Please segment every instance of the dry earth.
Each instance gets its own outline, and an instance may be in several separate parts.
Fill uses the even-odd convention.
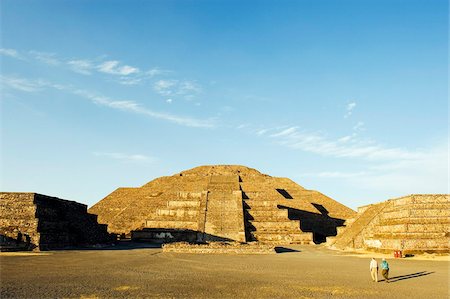
[[[43,254],[0,254],[1,270],[1,298],[191,298],[448,298],[449,272],[449,262],[440,260],[398,259],[390,259],[392,283],[383,282],[375,283],[371,281],[368,269],[370,259],[360,255],[356,256],[327,250],[323,247],[303,245],[286,248],[281,253],[268,255],[208,255],[165,253],[159,248],[141,248],[131,247],[124,244],[113,249],[55,251]]]

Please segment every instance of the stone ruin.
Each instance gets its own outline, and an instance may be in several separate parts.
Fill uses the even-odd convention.
[[[356,216],[356,212],[319,192],[305,189],[288,178],[278,178],[263,174],[254,169],[242,166],[220,165],[218,166],[202,166],[170,176],[158,178],[140,187],[134,188],[119,188],[89,209],[90,213],[97,214],[99,222],[108,225],[109,232],[124,235],[136,240],[166,243],[183,241],[190,242],[222,241],[239,242],[257,241],[261,243],[282,244],[296,243],[300,244],[319,243],[326,241],[327,237],[336,235],[338,227],[343,226],[345,221]]]
[[[391,252],[395,250],[402,250],[404,254],[429,252],[430,253],[450,253],[450,195],[440,194],[414,194],[359,208],[356,217],[346,220],[346,227],[338,227],[338,237],[329,239],[327,243],[331,248],[340,249],[363,249],[382,252]]]
[[[111,242],[113,240],[107,230],[106,225],[98,224],[96,215],[87,213],[87,206],[73,201],[64,200],[57,198],[34,193],[20,193],[0,192],[0,246],[2,251],[17,250],[39,250],[60,249],[69,247],[93,245]]]

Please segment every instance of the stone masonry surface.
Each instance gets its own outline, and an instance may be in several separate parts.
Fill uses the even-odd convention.
[[[300,244],[319,243],[324,242],[327,237],[336,235],[338,226],[343,226],[345,220],[356,216],[356,212],[319,192],[305,189],[288,178],[278,178],[263,174],[254,169],[237,165],[199,166],[171,176],[160,177],[138,188],[119,188],[90,208],[89,212],[99,215],[99,223],[108,224],[108,230],[112,233],[129,235],[138,240],[166,243],[180,241],[231,241],[244,242],[255,241],[263,243],[282,244],[296,243]]]
[[[9,250],[30,250],[34,249],[39,250],[67,248],[65,247],[92,245],[111,241],[110,235],[107,231],[106,225],[101,225],[97,223],[97,216],[92,214],[87,213],[87,206],[76,202],[43,195],[35,193],[25,193],[3,192],[0,195],[0,221],[1,247],[2,251]]]

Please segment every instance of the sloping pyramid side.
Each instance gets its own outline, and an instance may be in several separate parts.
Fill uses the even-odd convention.
[[[390,252],[394,250],[402,250],[407,253],[424,252],[449,252],[450,236],[450,196],[443,194],[416,194],[390,200],[361,208],[357,218],[335,240],[329,244],[338,249],[365,249],[386,252]]]
[[[256,170],[242,166],[227,165],[223,166],[202,166],[168,177],[162,177],[154,180],[139,188],[119,188],[91,208],[90,212],[99,215],[100,223],[107,223],[111,233],[128,234],[132,231],[146,229],[186,230],[203,234],[207,239],[216,237],[241,241],[298,243],[323,242],[325,237],[337,235],[337,227],[342,226],[345,220],[355,216],[355,212],[330,198],[316,191],[307,190],[289,179],[272,177],[260,173]]]

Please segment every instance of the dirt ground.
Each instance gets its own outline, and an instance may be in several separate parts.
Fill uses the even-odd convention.
[[[113,249],[52,251],[41,254],[0,254],[1,298],[260,298],[449,298],[449,261],[441,260],[408,258],[404,259],[388,259],[391,269],[391,282],[372,282],[368,271],[370,258],[367,256],[335,252],[320,246],[308,245],[283,247],[279,253],[268,255],[210,255],[163,253],[160,248],[139,248],[129,246],[117,246]]]

